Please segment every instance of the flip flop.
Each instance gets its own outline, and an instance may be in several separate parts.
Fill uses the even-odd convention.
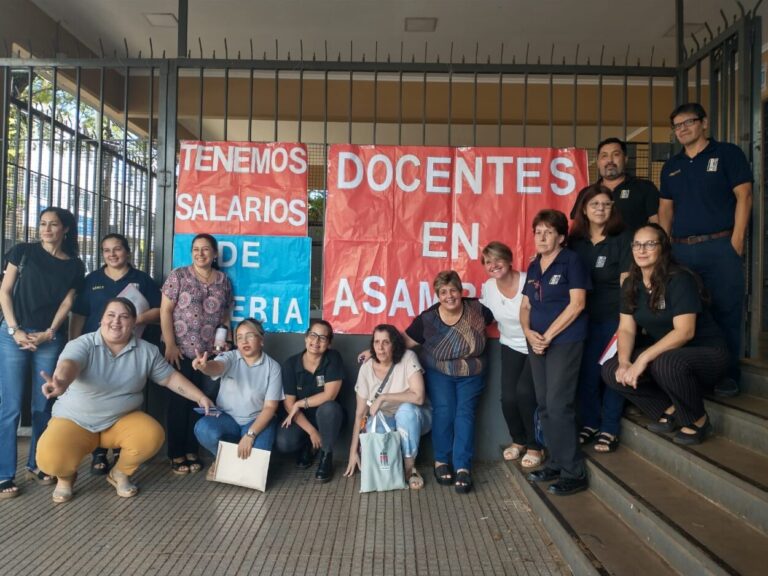
[[[93,454],[90,469],[91,474],[96,475],[106,475],[108,472],[110,467],[107,456],[106,452],[100,452]]]
[[[512,461],[516,460],[521,457],[525,449],[526,448],[513,443],[502,451],[504,461]]]
[[[27,468],[27,474],[39,484],[42,485],[50,485],[56,483],[57,480],[56,477],[49,475],[45,473],[38,468],[33,470],[34,469]]]
[[[423,488],[425,483],[423,478],[416,468],[413,469],[409,478],[408,481],[409,488],[413,490],[419,490]]]
[[[5,499],[10,499],[18,496],[20,492],[13,480],[7,480],[0,483],[0,500]]]
[[[524,468],[535,468],[540,466],[544,459],[544,453],[543,448],[542,450],[536,451],[528,450],[521,460],[521,466]],[[538,454],[534,454],[533,452],[538,452]]]

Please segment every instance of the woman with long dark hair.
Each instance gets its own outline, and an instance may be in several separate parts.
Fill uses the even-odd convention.
[[[198,234],[192,241],[192,264],[172,270],[163,285],[160,318],[166,359],[199,388],[205,391],[207,382],[205,375],[193,369],[192,363],[198,355],[204,352],[213,354],[215,331],[220,324],[229,327],[233,300],[231,283],[226,275],[217,268],[218,244],[215,238],[208,234]],[[181,475],[200,471],[203,467],[198,457],[198,442],[194,434],[194,426],[197,419],[193,411],[194,403],[175,394],[169,394],[167,406],[167,438],[168,454],[173,472]]]
[[[18,489],[14,482],[16,469],[17,447],[16,433],[19,422],[23,392],[30,378],[32,382],[32,432],[26,469],[41,484],[51,484],[56,480],[39,469],[36,463],[36,446],[50,419],[52,403],[46,400],[38,383],[40,372],[52,373],[66,340],[64,325],[77,293],[82,287],[85,266],[78,256],[77,227],[75,216],[67,210],[50,206],[41,212],[39,220],[40,242],[16,244],[6,255],[7,262],[0,292],[0,303],[4,316],[0,331],[0,441],[0,499],[18,496]]]
[[[603,390],[599,361],[601,354],[616,332],[619,318],[621,281],[626,277],[631,261],[631,235],[625,231],[620,214],[615,208],[610,189],[598,184],[588,187],[582,196],[571,230],[568,243],[569,247],[579,255],[585,268],[589,271],[593,289],[587,294],[586,309],[589,320],[581,365],[577,395],[579,402],[578,418],[581,426],[579,440],[582,445],[595,441],[594,450],[598,452],[612,452],[618,448],[621,416],[624,404],[624,397],[610,388]]]
[[[687,445],[700,443],[712,428],[703,405],[703,394],[712,388],[727,372],[729,357],[726,343],[707,309],[701,281],[694,273],[676,263],[672,256],[670,239],[658,224],[648,224],[637,230],[632,243],[633,263],[622,287],[621,313],[618,332],[618,354],[603,365],[602,375],[607,385],[621,393],[654,421],[647,428],[657,433],[677,432],[674,442]]]

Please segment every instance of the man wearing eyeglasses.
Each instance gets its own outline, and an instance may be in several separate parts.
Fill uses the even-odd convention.
[[[712,297],[712,314],[725,335],[731,357],[729,378],[715,388],[715,393],[722,396],[738,395],[739,367],[742,332],[741,323],[744,303],[745,283],[742,259],[746,233],[752,205],[752,174],[748,161],[740,148],[730,143],[720,142],[705,136],[708,125],[706,111],[699,103],[687,103],[677,107],[670,116],[672,129],[683,150],[668,160],[662,168],[659,215],[659,222],[672,238],[674,258],[699,273]]]
[[[627,147],[626,142],[614,137],[602,140],[597,146],[597,168],[600,177],[597,182],[611,191],[615,207],[621,215],[624,223],[630,231],[634,231],[648,222],[658,222],[657,214],[659,203],[659,192],[654,183],[649,180],[635,177],[625,171],[627,162]],[[589,187],[586,187],[579,192],[570,214],[571,221],[575,218],[582,199]]]

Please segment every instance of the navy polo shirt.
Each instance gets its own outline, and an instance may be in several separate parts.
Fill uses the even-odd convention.
[[[529,266],[523,294],[528,297],[531,306],[530,317],[530,328],[542,335],[570,303],[570,289],[592,289],[589,275],[577,253],[564,247],[542,275],[539,256],[537,256]],[[583,312],[569,326],[554,338],[551,344],[574,342],[585,340],[587,331],[587,314]]]
[[[688,157],[683,150],[671,158],[665,163],[661,173],[661,198],[672,200],[674,204],[674,213],[672,227],[672,236],[676,238],[694,235],[711,234],[731,229],[734,225],[736,200],[733,190],[738,185],[753,181],[753,176],[748,162],[742,150],[735,145],[710,139],[706,148],[692,158]]]
[[[292,356],[285,361],[282,367],[282,382],[285,395],[295,396],[298,401],[323,392],[326,383],[344,379],[345,375],[343,363],[341,356],[336,350],[327,349],[314,373],[310,373],[304,368],[302,360],[305,351]]]
[[[86,318],[83,328],[83,335],[97,330],[106,303],[117,295],[130,284],[134,285],[147,300],[151,309],[160,307],[161,296],[159,287],[149,275],[133,267],[121,278],[116,281],[107,276],[103,267],[92,272],[85,277],[84,289],[80,292],[71,311]]]
[[[618,322],[619,316],[621,292],[620,275],[628,271],[632,261],[631,250],[632,234],[628,230],[619,234],[606,237],[595,245],[589,238],[579,238],[569,242],[572,250],[576,252],[589,272],[592,282],[593,290],[588,293],[586,309],[588,313],[590,322]]]
[[[654,183],[649,180],[635,177],[627,174],[624,181],[611,192],[615,207],[620,214],[624,223],[630,231],[634,231],[647,223],[649,218],[657,214],[659,203],[659,192]],[[570,214],[570,218],[574,220],[582,198],[589,187],[585,187],[579,193]],[[603,183],[603,179],[599,179],[597,183]]]

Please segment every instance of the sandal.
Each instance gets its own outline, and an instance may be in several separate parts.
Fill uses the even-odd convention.
[[[170,465],[174,474],[181,475],[185,475],[190,473],[189,465],[186,459],[170,459]]]
[[[189,457],[185,458],[185,463],[188,468],[190,474],[197,473],[201,471],[204,467],[204,465],[200,459],[195,456],[191,458]]]
[[[544,450],[531,450],[529,449],[523,457],[521,461],[521,466],[524,468],[534,468],[539,466],[542,464],[544,457]]]
[[[106,451],[99,451],[93,453],[92,458],[90,469],[91,474],[96,475],[106,475],[108,472],[110,467],[109,464]]]
[[[525,447],[514,443],[509,446],[503,450],[503,459],[506,461],[510,461],[517,460],[523,453]]]
[[[416,468],[413,468],[408,481],[409,488],[413,490],[418,490],[424,487],[424,480],[423,478]]]
[[[114,470],[108,474],[106,479],[108,483],[115,487],[118,496],[124,498],[130,498],[135,496],[138,492],[138,488],[135,484],[131,483],[129,477],[121,474],[122,478],[117,480],[113,475]]]
[[[20,492],[18,488],[12,479],[0,482],[0,500],[5,499],[10,499],[18,496]]]
[[[597,436],[596,442],[594,446],[594,451],[601,453],[607,453],[614,452],[618,448],[619,442],[618,437],[605,432],[600,432]]]
[[[52,494],[52,498],[53,502],[58,504],[63,503],[70,501],[73,497],[73,492],[74,484],[77,478],[77,472],[75,472],[70,481],[69,486],[63,488],[58,485],[58,483]]]
[[[661,416],[658,421],[649,423],[647,426],[648,430],[655,433],[669,433],[674,431],[678,426],[676,422],[675,413],[669,414],[666,413]]]
[[[56,477],[47,474],[42,471],[38,468],[33,470],[34,469],[27,468],[27,472],[29,476],[35,480],[38,484],[43,485],[51,485],[57,481]]]
[[[598,434],[598,429],[584,426],[581,430],[578,435],[580,444],[584,445],[588,444],[593,441]]]
[[[685,445],[695,445],[700,444],[711,431],[712,426],[708,417],[707,419],[700,427],[695,424],[691,424],[684,427],[694,430],[694,433],[683,432],[683,430],[679,430],[673,439],[676,444]]]
[[[448,464],[438,464],[434,469],[434,473],[436,480],[439,484],[444,486],[448,486],[454,483],[454,477],[453,472]]]
[[[466,494],[470,492],[473,484],[470,471],[465,469],[460,469],[456,475],[455,487],[455,491],[460,494]]]
[[[215,462],[214,462],[209,469],[206,474],[206,481],[211,481],[211,482],[215,481],[216,467]]]

